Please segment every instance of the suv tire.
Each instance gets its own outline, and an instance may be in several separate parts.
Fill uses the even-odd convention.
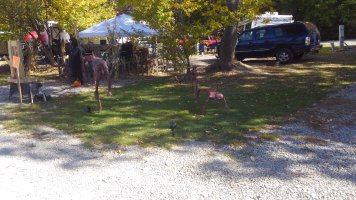
[[[284,64],[288,63],[292,61],[294,57],[293,53],[290,49],[286,48],[282,48],[278,50],[277,49],[276,58],[278,62],[279,60],[279,63]]]

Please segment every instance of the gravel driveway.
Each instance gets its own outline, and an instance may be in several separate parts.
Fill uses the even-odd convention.
[[[37,199],[141,199],[282,199],[355,199],[356,195],[356,112],[356,84],[330,96],[322,101],[301,112],[288,123],[282,126],[267,128],[260,133],[271,133],[280,135],[280,141],[259,141],[258,135],[250,135],[248,144],[240,147],[218,146],[212,144],[190,141],[169,150],[157,148],[144,148],[133,146],[123,148],[121,153],[84,148],[81,141],[49,127],[38,127],[38,129],[45,129],[49,134],[38,136],[11,133],[4,129],[1,122],[5,115],[0,108],[0,189],[1,199]],[[7,103],[7,87],[0,87],[0,106]],[[63,88],[48,85],[46,88],[58,93]],[[319,119],[318,127],[312,119]],[[340,101],[333,106],[330,102]],[[313,116],[310,120],[305,116]]]

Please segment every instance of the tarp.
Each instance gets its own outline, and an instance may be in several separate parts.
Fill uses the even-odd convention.
[[[154,35],[157,33],[155,31],[143,23],[133,20],[132,16],[126,14],[122,14],[120,15],[95,25],[83,31],[79,32],[79,37],[82,38],[105,37],[109,37],[109,30],[113,31],[121,37],[132,36],[130,35],[149,36]]]

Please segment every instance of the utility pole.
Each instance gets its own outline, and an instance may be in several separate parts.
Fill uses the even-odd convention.
[[[344,34],[344,25],[339,25],[339,35],[340,49],[343,49],[344,47],[344,39],[345,41]]]

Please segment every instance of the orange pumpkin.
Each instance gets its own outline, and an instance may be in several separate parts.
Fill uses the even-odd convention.
[[[78,80],[77,80],[73,82],[73,86],[76,87],[77,87],[81,86],[81,82]]]

